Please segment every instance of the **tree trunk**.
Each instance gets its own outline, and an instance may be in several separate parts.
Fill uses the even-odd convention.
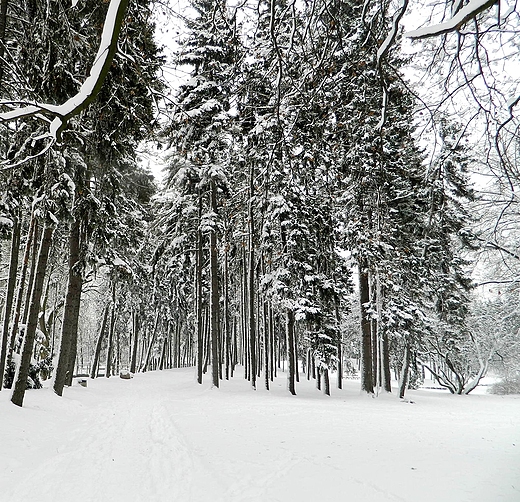
[[[224,327],[225,349],[225,377],[228,381],[230,376],[231,356],[231,337],[229,317],[229,287],[228,254],[228,246],[227,243],[224,256],[224,311],[223,315],[224,319]]]
[[[266,391],[270,389],[270,362],[271,346],[270,341],[271,337],[269,327],[269,310],[268,303],[265,299],[263,302],[263,314],[264,336],[264,379]]]
[[[195,275],[195,309],[197,336],[197,382],[202,385],[203,379],[204,351],[204,335],[203,312],[202,289],[202,277],[203,255],[203,237],[200,225],[197,234],[196,266]],[[202,198],[199,193],[199,223],[202,217]]]
[[[39,235],[38,222],[36,221],[33,235],[32,254],[31,264],[24,306],[24,309],[22,317],[22,324],[27,324],[27,321],[29,313],[29,308],[31,304],[31,296],[34,282],[35,278],[35,273],[38,255],[38,243]]]
[[[112,284],[112,298],[111,315],[109,329],[107,348],[106,364],[105,377],[109,378],[112,373],[113,346],[113,344],[115,326],[116,318],[116,281],[114,277]]]
[[[77,218],[72,224],[70,231],[69,240],[68,283],[63,316],[60,349],[54,384],[54,391],[58,396],[62,396],[64,385],[71,385],[77,348],[79,314],[80,310],[81,296],[83,281],[83,275],[80,264],[80,222]]]
[[[389,346],[388,335],[385,331],[382,336],[382,352],[381,356],[382,362],[382,367],[383,387],[385,391],[391,393],[391,374],[390,361]]]
[[[269,348],[270,346],[269,355],[269,359],[270,363],[269,367],[270,377],[271,382],[275,381],[274,380],[276,364],[275,366],[275,343],[274,326],[274,322],[273,309],[271,304],[269,304],[269,329],[270,339]]]
[[[340,340],[337,345],[337,355],[338,359],[337,376],[337,387],[338,389],[342,389],[343,376],[343,361],[342,344]]]
[[[295,316],[293,310],[287,307],[286,312],[286,330],[287,358],[288,372],[287,376],[288,380],[288,390],[292,395],[296,395],[295,386],[295,374],[296,370],[295,365],[294,342],[295,334]]]
[[[23,263],[17,290],[14,315],[10,333],[8,339],[8,343],[6,347],[8,351],[7,361],[11,359],[13,350],[15,345],[18,332],[23,298],[27,272],[28,267],[31,254],[31,246],[36,247],[37,242],[33,242],[36,226],[36,220],[32,214],[31,217],[31,221],[24,252]]]
[[[110,310],[110,302],[105,306],[103,314],[102,321],[98,334],[96,346],[94,354],[90,376],[93,379],[97,377],[100,357],[101,353],[103,337],[106,327],[108,321],[108,317]]]
[[[399,386],[399,398],[404,398],[408,382],[409,369],[410,363],[410,352],[409,341],[405,339],[405,345],[404,352],[403,361],[400,379]]]
[[[10,258],[7,287],[4,306],[4,312],[0,359],[0,392],[3,387],[3,381],[8,351],[9,337],[8,338],[11,313],[16,283],[19,254],[21,227],[21,221],[17,216],[13,216],[13,222],[12,237],[11,241]],[[0,38],[0,44],[2,43]]]
[[[161,357],[160,355],[159,370],[161,371],[165,368],[166,350],[168,342],[169,336],[168,334],[164,339],[162,344]]]
[[[215,225],[210,232],[210,272],[211,290],[210,313],[211,349],[212,379],[212,385],[219,388],[219,352],[218,348],[219,340],[219,286],[218,267],[217,244],[217,235]],[[210,194],[211,202],[211,210],[215,215],[217,212],[217,189],[215,181],[211,179],[211,190]]]
[[[150,363],[152,349],[154,345],[158,330],[159,322],[159,309],[156,313],[156,315],[154,323],[153,330],[149,344],[147,350],[144,362],[141,369],[142,372],[146,372]]]
[[[253,207],[253,192],[254,188],[253,181],[253,163],[251,163],[249,179],[249,194],[248,215],[249,237],[248,278],[248,327],[250,344],[250,368],[251,384],[252,388],[256,390],[257,365],[256,342],[255,298],[255,273],[254,234]]]
[[[329,369],[327,368],[323,368],[323,390],[324,394],[330,396],[330,386]]]
[[[2,85],[4,70],[4,65],[3,60],[5,53],[5,37],[7,22],[7,14],[8,0],[0,0],[0,88]],[[1,384],[0,389],[1,391]]]
[[[371,324],[368,312],[368,306],[370,299],[369,279],[366,262],[359,263],[359,280],[361,319],[361,350],[362,354],[361,365],[361,391],[371,394],[374,393],[373,383],[372,364]]]
[[[22,406],[25,393],[35,338],[40,308],[40,304],[49,254],[51,246],[54,229],[52,226],[45,226],[38,254],[38,259],[36,267],[34,284],[32,289],[31,300],[31,304],[28,315],[28,320],[25,332],[24,343],[20,363],[15,380],[14,388],[11,400],[16,406]]]
[[[133,343],[131,360],[130,365],[130,373],[136,373],[137,363],[138,346],[139,336],[139,315],[136,308],[132,312],[132,329]]]

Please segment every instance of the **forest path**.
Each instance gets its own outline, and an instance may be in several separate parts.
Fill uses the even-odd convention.
[[[303,502],[328,499],[367,502],[431,501],[456,502],[520,501],[520,398],[491,396],[456,396],[422,391],[410,394],[416,404],[407,404],[390,395],[375,399],[359,396],[359,382],[346,382],[346,388],[326,398],[304,380],[298,385],[298,397],[290,396],[285,388],[285,375],[278,377],[269,393],[261,388],[254,392],[240,376],[214,389],[209,382],[197,386],[192,368],[140,374],[130,381],[117,378],[88,380],[88,388],[76,386],[65,390],[64,398],[57,398],[50,389],[28,392],[22,410],[8,403],[8,392],[0,392],[0,502],[50,501],[159,502]]]

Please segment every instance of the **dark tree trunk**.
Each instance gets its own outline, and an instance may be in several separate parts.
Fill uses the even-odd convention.
[[[225,349],[225,377],[228,381],[230,376],[231,356],[231,338],[229,314],[229,290],[228,251],[227,244],[226,247],[224,257],[224,314],[223,312],[224,320],[224,327]]]
[[[292,395],[296,395],[295,386],[295,379],[296,375],[294,347],[295,329],[295,316],[293,310],[288,308],[286,311],[286,335],[287,353],[288,375],[287,373],[288,381],[288,390]]]
[[[251,385],[253,389],[256,389],[257,365],[256,342],[255,296],[255,265],[254,242],[253,198],[253,192],[254,188],[253,181],[253,164],[251,164],[249,186],[248,222],[249,230],[249,243],[248,272],[248,326],[250,346],[250,369]]]
[[[83,275],[80,264],[80,221],[78,219],[73,222],[70,230],[69,241],[68,283],[63,316],[60,349],[54,384],[54,391],[58,396],[62,396],[64,386],[72,384],[72,379],[77,348],[78,328],[79,317],[83,279]]]
[[[0,0],[0,86],[2,86],[2,83],[4,71],[4,65],[3,60],[5,53],[5,37],[7,22],[7,14],[8,0]],[[1,391],[1,384],[0,389]]]
[[[33,215],[32,215],[23,258],[22,268],[18,285],[16,297],[15,308],[11,330],[9,336],[7,348],[8,350],[8,360],[11,359],[13,350],[15,345],[18,332],[23,299],[26,279],[29,262],[31,254],[31,245],[36,248],[37,242],[33,242],[36,226],[36,220]]]
[[[380,384],[378,380],[379,374],[379,363],[378,340],[378,334],[377,332],[378,328],[377,324],[377,320],[371,318],[370,323],[372,338],[371,342],[372,354],[372,371],[373,383],[377,388]]]
[[[157,311],[154,323],[153,329],[145,357],[145,359],[141,369],[142,372],[147,372],[150,362],[151,354],[159,328],[159,311]]]
[[[199,384],[202,384],[203,378],[204,354],[204,335],[203,312],[202,289],[202,277],[203,255],[203,237],[202,232],[199,227],[197,234],[196,266],[195,275],[195,307],[197,338],[197,380]],[[202,217],[202,198],[199,193],[199,222]]]
[[[105,377],[108,378],[113,375],[112,374],[113,347],[114,338],[115,316],[115,306],[113,303],[111,310],[111,312],[107,344],[107,351],[105,369]]]
[[[343,376],[343,361],[342,344],[340,340],[337,345],[338,368],[337,369],[337,387],[338,389],[342,389]]]
[[[109,329],[107,348],[106,364],[105,377],[109,378],[112,374],[113,345],[114,341],[114,335],[116,319],[116,281],[114,278],[112,285],[112,296],[111,315]]]
[[[270,357],[271,351],[269,323],[269,310],[267,300],[263,300],[263,314],[264,336],[264,379],[266,391],[270,389],[269,378],[270,380]]]
[[[32,256],[28,282],[22,318],[22,324],[27,324],[27,321],[29,313],[29,308],[31,304],[31,296],[34,282],[35,278],[35,273],[38,255],[38,243],[39,235],[38,222],[36,221],[33,235]]]
[[[330,396],[330,386],[329,369],[327,368],[323,368],[322,373],[323,371],[323,391],[326,395]]]
[[[0,392],[3,387],[3,380],[6,363],[6,359],[8,354],[9,336],[9,327],[16,283],[19,254],[21,227],[21,220],[15,215],[13,218],[12,241],[11,239],[10,260],[7,287],[4,306],[4,313],[1,345],[0,360]]]
[[[400,380],[399,385],[399,397],[404,398],[407,387],[408,381],[409,370],[410,362],[410,349],[408,340],[405,340],[405,345],[404,352],[403,361]]]
[[[40,302],[42,294],[50,249],[51,247],[54,228],[47,225],[44,229],[39,250],[35,274],[35,278],[31,296],[31,304],[28,315],[28,320],[25,332],[24,342],[19,369],[15,381],[14,388],[11,400],[16,406],[22,406],[25,393],[34,344],[40,308]]]
[[[359,280],[361,319],[361,350],[362,354],[361,365],[361,390],[372,395],[374,391],[373,385],[372,364],[371,322],[369,318],[368,309],[368,305],[370,300],[369,279],[366,263],[359,263]]]
[[[130,372],[135,374],[137,366],[138,341],[139,335],[139,314],[135,308],[132,313],[132,331],[133,341],[132,354],[130,366]]]
[[[298,384],[299,380],[299,372],[298,351],[298,331],[299,330],[295,329],[294,339],[293,341],[294,345],[293,352],[294,361],[295,375],[295,379]]]
[[[391,392],[391,375],[390,360],[389,347],[388,334],[383,332],[382,341],[382,355],[381,353],[382,365],[383,387],[386,392]]]
[[[276,369],[275,360],[275,342],[274,325],[274,321],[273,310],[272,305],[269,304],[269,321],[270,347],[269,356],[270,364],[269,368],[270,374],[270,379],[273,383]]]
[[[210,234],[210,272],[211,290],[210,313],[211,348],[212,382],[213,386],[219,387],[219,333],[219,286],[218,267],[217,244],[217,237],[216,228],[212,227]],[[215,215],[217,212],[217,189],[215,181],[211,179],[211,189],[210,193],[211,203],[211,210]]]
[[[90,376],[93,379],[97,377],[98,373],[99,362],[101,353],[103,338],[107,323],[108,323],[108,318],[110,311],[110,302],[105,306],[103,314],[102,321],[98,334],[92,365]]]
[[[166,350],[168,342],[169,336],[166,336],[163,341],[159,365],[159,370],[161,371],[164,369],[166,356]]]

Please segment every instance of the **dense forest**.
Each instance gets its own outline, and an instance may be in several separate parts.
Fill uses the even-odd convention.
[[[520,27],[515,5],[453,1],[438,6],[367,0],[260,0],[230,5],[223,0],[194,0],[182,7],[152,0],[57,0],[0,0],[0,146],[1,322],[0,389],[12,389],[12,403],[21,406],[26,388],[39,388],[48,378],[60,397],[75,375],[110,376],[189,366],[195,367],[199,384],[206,378],[217,388],[233,376],[237,365],[243,365],[249,386],[268,388],[277,372],[287,372],[288,393],[297,394],[299,378],[314,379],[319,390],[329,395],[344,377],[359,377],[363,393],[391,392],[391,380],[397,380],[399,397],[428,377],[455,394],[470,393],[490,370],[502,377],[505,390],[520,390],[519,232],[517,207],[519,139],[515,109],[520,97],[515,39]],[[163,165],[164,179],[155,179],[156,165]]]

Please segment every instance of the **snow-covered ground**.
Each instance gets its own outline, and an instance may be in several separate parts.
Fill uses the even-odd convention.
[[[0,502],[50,501],[160,502],[276,502],[346,501],[361,502],[419,501],[424,502],[520,502],[520,397],[484,395],[452,396],[446,392],[410,391],[407,397],[414,403],[400,401],[393,395],[373,399],[359,395],[359,382],[347,381],[343,392],[333,388],[331,398],[320,394],[311,383],[301,381],[295,398],[286,392],[284,374],[275,381],[272,391],[254,390],[239,376],[213,390],[209,383],[197,386],[192,368],[139,374],[129,381],[118,378],[88,380],[87,389],[76,385],[66,390],[63,398],[56,397],[50,389],[27,392],[23,409],[9,403],[10,391],[0,391]]]

